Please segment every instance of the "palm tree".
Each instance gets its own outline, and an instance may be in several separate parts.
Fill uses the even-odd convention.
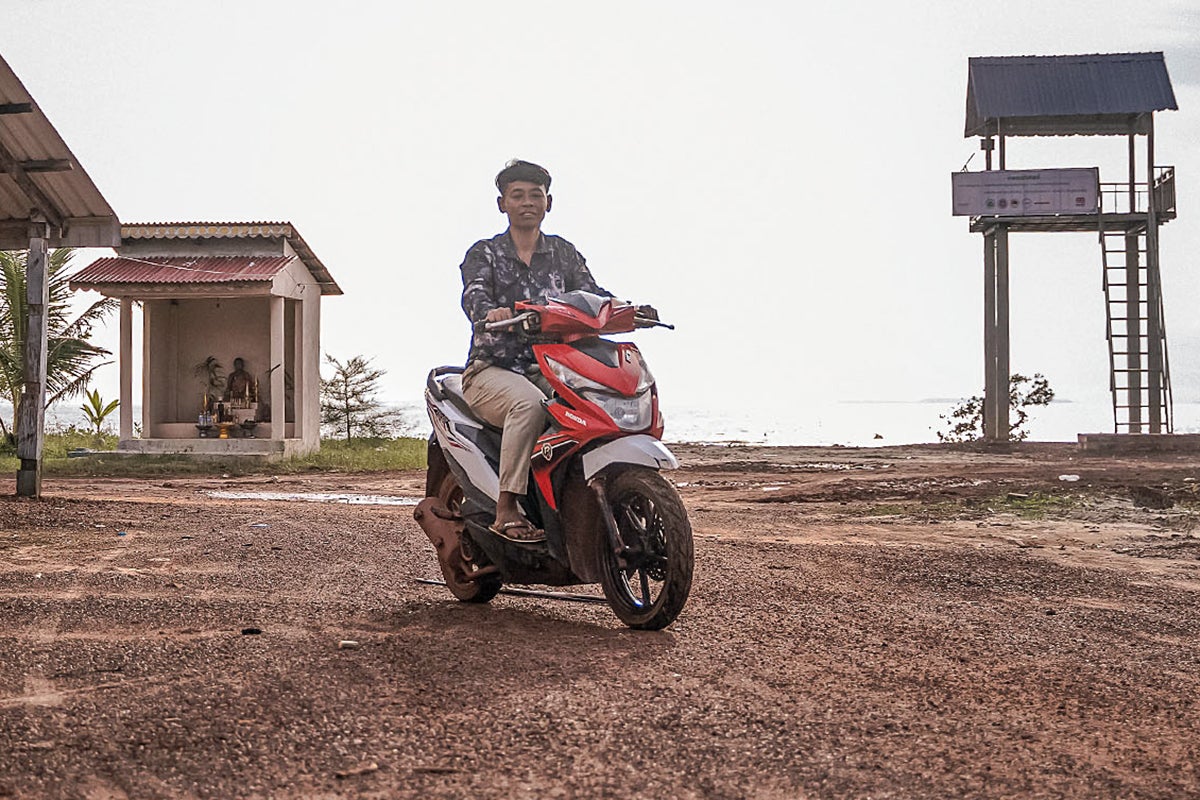
[[[49,288],[49,304],[47,308],[48,347],[47,352],[46,405],[82,394],[95,371],[112,361],[97,362],[112,352],[89,342],[94,327],[105,315],[120,305],[116,298],[104,298],[94,303],[81,314],[72,319],[70,306],[71,294],[67,269],[75,252],[69,248],[57,248],[49,253],[47,269]],[[8,427],[0,415],[0,433],[6,438],[15,431],[17,410],[24,382],[23,360],[28,312],[26,283],[27,251],[0,252],[0,396],[10,401],[13,407],[12,428]]]

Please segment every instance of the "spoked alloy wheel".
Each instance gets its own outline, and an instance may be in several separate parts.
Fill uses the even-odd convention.
[[[473,565],[463,556],[464,548],[470,549],[471,543],[464,540],[455,551],[459,557],[453,568],[443,564],[439,557],[439,563],[447,586],[455,597],[463,602],[486,603],[494,598],[502,586],[502,581],[499,575],[493,574],[470,580],[468,575]],[[447,473],[440,483],[437,496],[445,508],[456,514],[461,512],[463,493],[453,473]]]
[[[617,616],[631,628],[656,630],[668,626],[681,611],[689,594],[693,571],[693,542],[691,528],[682,502],[676,490],[654,470],[638,467],[622,470],[608,481],[606,494],[623,541],[627,549],[622,558],[613,552],[606,537],[600,541],[601,581],[605,595]]]

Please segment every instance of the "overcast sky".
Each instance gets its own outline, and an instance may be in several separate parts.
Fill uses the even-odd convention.
[[[601,285],[626,298],[656,305],[677,331],[647,331],[637,337],[668,399],[728,405],[752,376],[757,391],[774,398],[903,399],[965,396],[982,388],[982,243],[950,209],[950,178],[979,147],[962,136],[968,56],[1164,51],[1180,110],[1157,115],[1157,160],[1179,170],[1179,218],[1162,232],[1162,268],[1176,400],[1200,400],[1200,180],[1200,12],[1187,2],[894,2],[807,4],[784,2],[347,2],[2,2],[1,50],[123,221],[286,220],[294,224],[346,292],[323,303],[323,347],[334,356],[367,355],[387,371],[385,393],[396,400],[418,398],[429,366],[462,362],[468,338],[458,266],[471,243],[504,230],[491,179],[514,156],[541,162],[552,171],[555,204],[544,228],[577,244]],[[1012,239],[1012,367],[1046,374],[1063,398],[1104,398],[1108,384],[1099,252],[1094,235],[1025,234]],[[1101,165],[1101,180],[1123,180],[1125,140],[1011,140],[1009,168]],[[115,397],[118,372],[110,366],[99,379],[104,394]],[[115,349],[115,319],[104,340]]]

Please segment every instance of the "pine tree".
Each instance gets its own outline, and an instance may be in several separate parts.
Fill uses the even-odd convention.
[[[396,412],[385,409],[376,396],[379,390],[379,381],[386,371],[371,366],[370,361],[362,356],[354,356],[343,363],[326,353],[325,358],[334,368],[333,377],[321,379],[321,401],[322,423],[338,431],[349,441],[356,435],[360,438],[371,437],[384,437],[390,435],[398,420]]]

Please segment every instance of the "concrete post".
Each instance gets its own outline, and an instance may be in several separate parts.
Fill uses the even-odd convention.
[[[284,439],[286,431],[285,360],[285,299],[280,296],[270,296],[270,354],[271,370],[270,385],[271,439],[276,440]]]
[[[293,308],[292,334],[293,338],[292,359],[293,366],[294,438],[306,440],[308,436],[306,413],[307,397],[307,373],[305,357],[304,318],[304,302],[295,300],[289,300]]]
[[[119,398],[119,437],[122,442],[133,439],[133,406],[132,402],[133,370],[132,348],[133,336],[133,300],[127,296],[120,299],[119,365],[120,375]]]

